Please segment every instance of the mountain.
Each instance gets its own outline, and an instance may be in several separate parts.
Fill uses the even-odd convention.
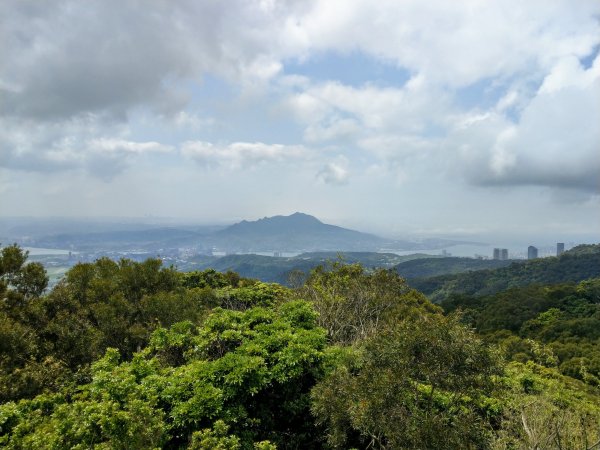
[[[298,212],[288,216],[267,217],[254,221],[244,221],[228,226],[199,226],[129,222],[99,222],[80,220],[60,219],[28,222],[24,219],[0,219],[0,242],[16,242],[24,246],[74,250],[82,253],[144,251],[148,253],[173,254],[183,250],[189,253],[208,253],[212,250],[229,254],[236,253],[298,253],[319,251],[348,252],[414,251],[440,249],[459,244],[474,244],[469,242],[440,239],[427,239],[419,241],[407,241],[386,239],[378,236],[324,223],[312,216]]]
[[[217,232],[211,236],[210,241],[220,251],[244,253],[274,251],[289,252],[328,251],[375,251],[392,244],[394,242],[374,235],[360,232],[324,223],[312,216],[298,212],[288,216],[281,216],[267,217],[254,221],[242,221]]]
[[[504,268],[480,270],[462,273],[409,279],[411,286],[426,294],[432,301],[437,302],[445,300],[452,294],[480,295],[490,295],[514,287],[520,287],[535,284],[555,284],[567,282],[576,282],[600,276],[600,244],[593,245],[580,245],[564,253],[560,256],[535,259],[517,263],[515,262]]]

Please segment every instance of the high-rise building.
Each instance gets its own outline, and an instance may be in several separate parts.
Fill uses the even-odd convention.
[[[495,260],[499,260],[500,258],[500,249],[498,248],[494,248],[493,251],[493,259]]]
[[[563,243],[557,243],[557,256],[559,256],[563,253],[564,253],[565,248],[565,244]]]
[[[500,254],[500,259],[503,260],[508,260],[508,250],[506,249],[501,249]]]
[[[528,259],[533,259],[538,258],[538,250],[537,248],[533,246],[529,246],[528,249]]]

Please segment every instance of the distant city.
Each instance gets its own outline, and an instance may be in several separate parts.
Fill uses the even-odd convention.
[[[509,256],[508,249],[504,248],[493,248],[492,260],[505,260],[512,259]],[[535,259],[540,257],[540,253],[538,248],[530,244],[527,249],[527,259]],[[555,255],[546,253],[544,256],[560,256],[565,250],[565,244],[560,242],[556,244],[556,251]],[[512,260],[513,259],[520,259],[513,256]]]

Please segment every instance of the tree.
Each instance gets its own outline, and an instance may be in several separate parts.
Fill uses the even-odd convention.
[[[295,291],[298,297],[311,301],[319,314],[318,323],[327,330],[330,341],[334,343],[347,344],[363,339],[373,334],[388,321],[394,321],[415,313],[440,311],[421,294],[410,288],[402,278],[393,270],[378,269],[369,274],[360,264],[345,265],[341,260],[326,266],[320,266],[312,271],[304,286]]]
[[[498,406],[491,396],[496,386],[494,378],[502,372],[499,358],[468,329],[461,325],[458,318],[431,314],[404,321],[396,325],[389,325],[364,342],[351,358],[332,371],[312,392],[313,410],[319,422],[328,428],[328,442],[335,448],[419,449],[486,449],[491,441],[491,422],[498,413]]]
[[[34,262],[26,263],[28,252],[23,250],[15,244],[3,248],[0,252],[0,295],[6,296],[3,301],[16,301],[19,299],[29,299],[41,295],[48,285],[48,278],[45,270],[42,264]]]
[[[254,307],[241,312],[216,308],[200,328],[186,322],[155,330],[148,347],[128,361],[121,362],[117,349],[109,349],[103,358],[92,365],[92,380],[63,395],[41,395],[33,399],[0,405],[0,446],[8,448],[140,448],[207,448],[272,450],[276,448],[321,448],[321,442],[310,413],[310,390],[323,373],[325,331],[316,325],[316,312],[307,302],[287,302],[272,308]]]

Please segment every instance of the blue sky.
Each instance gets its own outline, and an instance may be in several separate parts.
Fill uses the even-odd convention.
[[[8,1],[0,4],[0,211],[3,216],[166,217],[201,223],[220,223],[302,211],[333,223],[394,236],[546,236],[551,241],[600,240],[600,5],[599,1],[435,0],[378,1],[348,0],[196,2],[73,1]]]

